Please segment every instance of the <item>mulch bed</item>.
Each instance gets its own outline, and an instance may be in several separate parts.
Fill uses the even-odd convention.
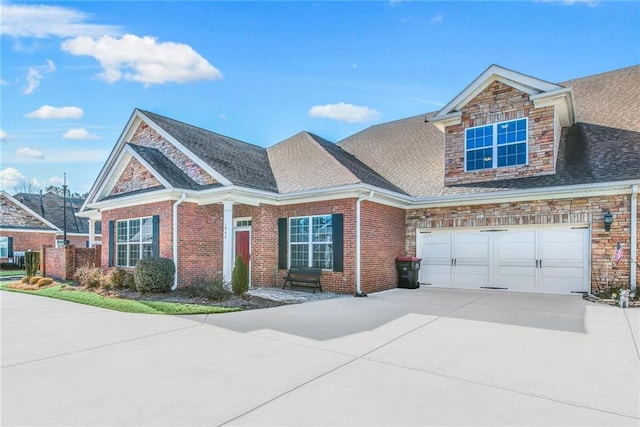
[[[290,304],[289,302],[277,301],[272,300],[249,295],[242,297],[232,295],[225,299],[221,300],[212,300],[204,297],[189,295],[181,289],[167,293],[163,293],[143,294],[129,290],[117,290],[108,292],[110,296],[124,298],[134,300],[171,302],[174,303],[193,304],[222,307],[237,308],[241,308],[244,310],[249,310],[275,307]]]

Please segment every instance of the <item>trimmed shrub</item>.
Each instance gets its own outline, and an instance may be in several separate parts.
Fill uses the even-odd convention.
[[[247,292],[249,287],[248,269],[242,257],[239,253],[236,257],[235,264],[232,274],[232,290],[234,294],[240,296]]]
[[[53,279],[49,278],[40,278],[42,279],[38,280],[37,285],[39,287],[51,285],[53,283]]]
[[[20,281],[21,283],[26,284],[30,283],[31,276],[24,276],[26,277],[22,277]]]
[[[17,264],[10,262],[3,262],[1,263],[0,264],[0,270],[21,270],[21,269]]]
[[[125,269],[120,267],[117,267],[110,270],[107,275],[107,278],[109,282],[114,289],[125,289],[125,281],[126,277],[129,273]]]
[[[25,267],[27,276],[35,276],[40,268],[40,252],[25,252]]]
[[[135,279],[133,273],[131,273],[127,271],[123,281],[123,287],[130,290],[135,291],[136,289]]]
[[[38,281],[42,279],[42,277],[40,276],[34,276],[30,278],[29,283],[29,284],[34,285],[38,283]]]
[[[135,283],[137,291],[142,293],[153,292],[169,292],[173,284],[175,273],[175,266],[172,259],[164,258],[146,258],[140,260],[136,265],[134,273]]]
[[[97,267],[84,266],[77,269],[75,274],[74,279],[78,284],[87,289],[94,289],[98,288],[102,286],[105,279],[104,275],[101,269]]]
[[[217,301],[223,300],[229,297],[231,293],[224,285],[222,278],[218,275],[217,277],[205,277],[193,280],[190,286],[186,287],[182,290],[185,294],[195,297],[201,297]]]

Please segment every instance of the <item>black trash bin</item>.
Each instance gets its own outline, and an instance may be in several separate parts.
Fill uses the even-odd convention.
[[[396,258],[396,267],[398,274],[398,288],[407,288],[412,289],[419,288],[418,275],[420,267],[421,258],[406,256]]]

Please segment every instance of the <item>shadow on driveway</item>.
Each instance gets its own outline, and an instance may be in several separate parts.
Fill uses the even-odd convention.
[[[531,328],[538,328],[576,333],[585,333],[585,301],[579,296],[569,296],[505,293],[496,291],[454,290],[423,287],[419,289],[395,289],[371,294],[366,298],[343,297],[266,309],[189,318],[239,332],[247,332],[268,329],[320,341],[333,339],[376,329],[407,316],[423,316],[422,325],[443,318],[452,318],[483,322],[489,322]]]

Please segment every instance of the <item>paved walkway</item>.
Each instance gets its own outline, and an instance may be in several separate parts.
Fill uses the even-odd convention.
[[[311,290],[293,290],[289,288],[283,289],[279,287],[252,287],[248,292],[250,295],[276,301],[291,303],[298,303],[321,300],[330,298],[343,297],[347,297],[348,295],[329,292],[314,292]]]
[[[0,292],[2,316],[2,425],[526,425],[639,425],[640,312],[586,302],[579,297],[426,289],[396,289],[359,298],[345,297],[221,315],[169,316],[127,314],[23,294]]]

